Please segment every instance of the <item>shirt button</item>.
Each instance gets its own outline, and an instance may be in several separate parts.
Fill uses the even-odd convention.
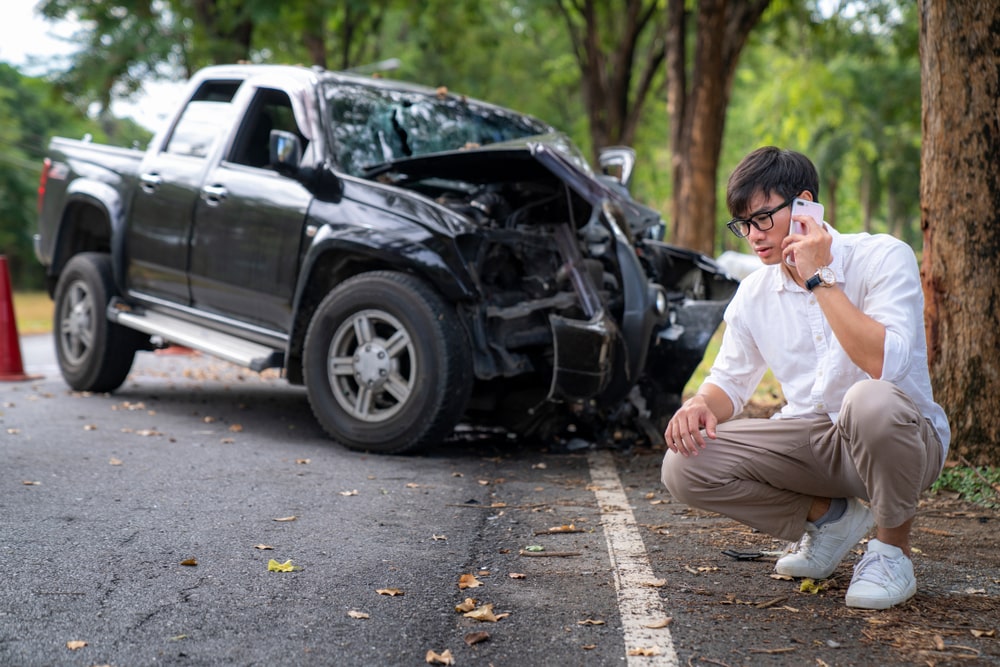
[[[824,404],[820,403],[819,402],[816,406],[816,410],[819,411],[823,411],[824,409]]]
[[[822,336],[818,334],[815,336],[815,340],[818,341],[822,341]]]

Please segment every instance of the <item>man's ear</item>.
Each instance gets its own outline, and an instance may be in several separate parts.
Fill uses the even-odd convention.
[[[810,201],[814,201],[813,196],[811,192],[807,190],[803,190],[798,196],[798,198],[803,199]]]

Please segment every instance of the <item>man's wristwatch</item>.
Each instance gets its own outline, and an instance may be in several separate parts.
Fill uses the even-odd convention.
[[[818,286],[829,287],[833,286],[836,282],[836,278],[832,269],[826,265],[818,269],[815,274],[805,281],[805,286],[807,290],[811,291]]]

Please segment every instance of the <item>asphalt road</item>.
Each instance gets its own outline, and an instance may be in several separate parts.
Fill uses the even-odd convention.
[[[602,519],[623,508],[602,512],[594,488],[590,473],[596,465],[616,483],[614,462],[595,452],[551,452],[537,443],[510,443],[501,438],[460,438],[419,456],[379,456],[352,452],[328,440],[313,420],[302,390],[206,357],[142,353],[124,387],[112,395],[85,395],[69,391],[59,375],[48,336],[21,338],[26,372],[44,376],[33,381],[0,384],[0,425],[4,460],[0,501],[0,579],[0,665],[421,665],[431,651],[450,651],[457,664],[625,664],[627,635],[669,647],[669,630],[645,629],[621,612]],[[491,606],[496,621],[469,619],[454,609],[469,597]],[[658,599],[645,602],[634,618],[660,612]],[[269,572],[270,559],[302,568],[291,572]],[[485,631],[490,638],[469,645],[465,635]],[[649,578],[640,557],[631,577]],[[643,664],[672,664],[667,653]],[[462,575],[474,575],[473,587],[461,588]],[[535,533],[571,526],[581,532]]]
[[[427,665],[430,651],[451,657],[456,665],[529,666],[819,665],[1000,664],[1000,564],[995,529],[1000,513],[962,506],[932,506],[918,517],[918,593],[911,603],[885,613],[849,609],[842,602],[855,556],[847,558],[832,578],[811,589],[772,578],[773,552],[784,545],[719,516],[692,510],[671,500],[657,480],[661,451],[619,451],[465,435],[417,456],[364,455],[334,444],[319,431],[301,389],[201,356],[141,353],[126,384],[111,396],[69,392],[56,368],[50,336],[31,336],[20,340],[26,371],[43,377],[0,387],[0,667]],[[757,560],[735,560],[722,554],[725,549],[760,552]],[[469,597],[486,621],[455,610]],[[269,572],[270,560],[302,569]]]

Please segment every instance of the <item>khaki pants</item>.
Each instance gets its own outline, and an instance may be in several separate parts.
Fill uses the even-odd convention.
[[[942,447],[935,431],[906,395],[886,381],[864,380],[848,391],[836,424],[826,417],[795,419],[737,419],[718,425],[716,440],[705,438],[706,448],[688,457],[668,451],[662,465],[662,481],[674,498],[689,505],[722,514],[762,531],[785,540],[796,540],[803,535],[806,517],[814,497],[858,497],[869,502],[878,525],[894,529],[915,516],[919,495],[931,485],[942,469]]]

